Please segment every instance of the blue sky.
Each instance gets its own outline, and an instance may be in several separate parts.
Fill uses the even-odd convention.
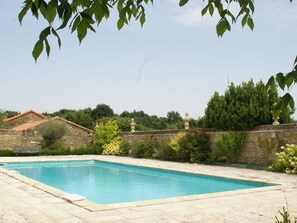
[[[207,103],[216,90],[222,95],[228,86],[228,79],[236,84],[252,79],[256,82],[262,79],[265,83],[270,76],[280,71],[287,72],[292,69],[294,59],[297,54],[297,2],[262,0],[255,3],[256,9],[254,17],[255,27],[253,32],[246,28],[241,28],[240,23],[233,26],[232,31],[221,38],[217,37],[215,30],[217,18],[201,17],[200,13],[204,1],[190,1],[185,7],[179,8],[177,0],[169,0],[155,1],[154,6],[147,6],[147,21],[142,29],[137,21],[119,31],[116,27],[116,15],[112,15],[111,19],[102,23],[96,34],[90,33],[80,46],[75,34],[71,35],[68,30],[61,31],[62,47],[59,51],[55,38],[50,39],[52,48],[50,58],[42,55],[36,64],[31,55],[32,50],[40,31],[47,26],[42,20],[36,20],[30,16],[25,17],[21,27],[16,17],[22,6],[22,1],[18,0],[2,1],[0,3],[0,52],[1,68],[0,109],[25,111],[31,108],[41,112],[53,112],[63,108],[76,109],[90,107],[94,108],[97,104],[104,103],[110,105],[117,114],[125,110],[131,111],[135,109],[165,117],[168,111],[188,112],[192,118],[203,116]],[[292,96],[297,100],[297,85],[292,92]]]

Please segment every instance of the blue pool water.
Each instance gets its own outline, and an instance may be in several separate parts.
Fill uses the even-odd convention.
[[[4,168],[16,170],[21,174],[25,176],[62,190],[68,193],[72,193],[79,194],[94,202],[102,204],[108,204],[156,199],[217,192],[245,189],[259,187],[270,186],[270,184],[245,181],[193,174],[134,166],[98,161],[67,161],[63,162],[41,162],[19,163],[9,163],[5,164]]]

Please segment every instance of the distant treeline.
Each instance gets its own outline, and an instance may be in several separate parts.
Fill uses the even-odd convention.
[[[103,122],[107,121],[108,119],[112,119],[116,120],[121,131],[130,131],[131,129],[130,124],[133,117],[136,123],[136,130],[139,131],[157,130],[174,129],[184,129],[184,119],[178,111],[172,111],[168,112],[166,117],[159,117],[155,115],[149,115],[142,111],[137,111],[135,110],[132,112],[125,111],[120,114],[115,114],[113,110],[109,105],[103,104],[98,104],[94,109],[90,108],[81,109],[77,110],[69,109],[62,109],[56,112],[50,113],[47,112],[42,114],[48,117],[52,117],[59,116],[65,119],[83,126],[87,128],[93,129],[96,125],[96,123]],[[8,118],[19,114],[19,112],[13,111],[8,111],[6,110],[1,112],[1,113]],[[190,127],[197,127],[202,123],[198,120],[190,119]]]
[[[275,121],[282,123],[287,123],[296,122],[292,116],[296,110],[289,107],[283,109],[282,113],[278,114],[274,112],[276,106],[280,100],[276,86],[267,90],[264,83],[261,81],[255,83],[252,79],[247,82],[243,82],[239,85],[235,85],[234,83],[230,83],[224,94],[220,95],[218,92],[214,92],[207,105],[204,116],[198,119],[190,119],[190,128],[199,127],[214,128],[222,130],[228,130],[237,131],[253,129],[256,125],[271,124]],[[120,114],[115,114],[112,108],[105,104],[98,104],[94,109],[90,108],[74,110],[63,109],[53,113],[44,113],[45,116],[59,116],[76,123],[91,129],[95,127],[97,123],[112,119],[116,120],[121,131],[130,131],[131,118],[135,119],[137,131],[174,129],[184,129],[184,122],[183,117],[176,111],[169,111],[166,117],[159,117],[155,115],[149,115],[142,111],[135,111],[131,112],[125,111]],[[0,128],[3,127],[3,117],[1,122],[1,116],[11,117],[19,113],[14,111],[2,111],[0,114]]]
[[[137,111],[135,110],[132,112],[125,111],[120,114],[116,114],[110,106],[105,104],[98,104],[94,109],[88,108],[78,110],[74,110],[62,109],[56,112],[50,113],[44,113],[43,115],[51,117],[55,116],[59,116],[83,126],[92,129],[96,126],[96,123],[103,122],[107,121],[108,119],[112,119],[116,120],[121,131],[131,131],[130,123],[132,118],[134,118],[136,125],[136,130],[139,131],[155,130],[176,129],[180,129],[184,128],[184,122],[183,118],[179,112],[175,111],[171,111],[167,113],[167,117],[159,117],[155,115],[149,115],[142,111]],[[190,123],[192,127],[199,127],[199,120],[190,119]]]

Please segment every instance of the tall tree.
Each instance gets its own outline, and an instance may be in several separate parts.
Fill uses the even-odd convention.
[[[90,114],[87,113],[83,110],[80,110],[76,111],[70,111],[64,114],[63,117],[64,118],[75,123],[90,129],[94,128],[94,122]]]
[[[93,109],[92,113],[91,111],[91,115],[94,120],[98,120],[104,117],[110,117],[114,116],[114,111],[111,109],[109,105],[103,104],[98,104],[95,109]]]
[[[182,121],[182,118],[179,112],[175,111],[171,111],[167,113],[167,119],[168,123],[173,123]]]
[[[271,88],[267,93],[264,83],[261,81],[255,84],[252,80],[246,83],[244,81],[241,85],[235,86],[232,82],[231,84],[222,97],[216,92],[209,102],[205,112],[205,123],[206,127],[228,130],[241,130],[250,129],[258,125],[265,124],[271,124],[273,120],[271,112],[273,110],[274,104],[278,102],[279,98],[276,88]],[[283,119],[289,116],[289,110],[285,115],[287,115]]]

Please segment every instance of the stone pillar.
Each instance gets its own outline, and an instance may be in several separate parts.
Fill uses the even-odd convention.
[[[189,128],[189,122],[190,120],[189,115],[187,112],[185,115],[185,130],[188,130]]]
[[[130,127],[131,125],[131,132],[135,132],[136,123],[135,122],[133,117],[131,120]]]

